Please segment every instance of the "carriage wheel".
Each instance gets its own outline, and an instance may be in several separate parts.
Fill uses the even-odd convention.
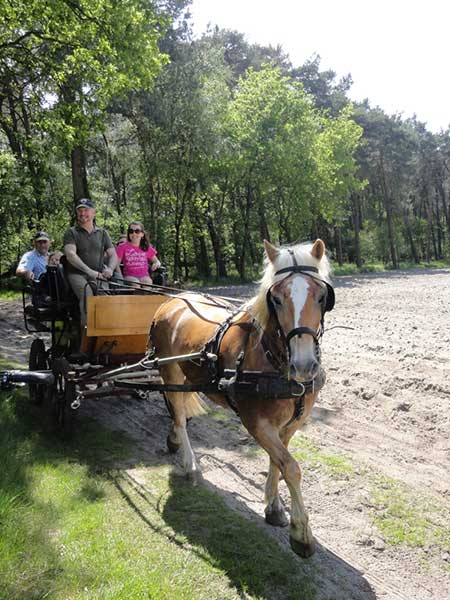
[[[52,411],[58,428],[64,436],[68,436],[72,433],[74,425],[75,412],[71,407],[71,403],[76,399],[76,386],[75,382],[68,379],[68,375],[70,368],[68,361],[64,358],[57,358],[53,364],[52,369],[55,379],[52,400]]]
[[[30,348],[29,361],[28,365],[30,371],[43,370],[47,370],[47,358],[44,341],[39,338],[33,340]],[[29,386],[29,396],[31,404],[41,405],[45,395],[46,387],[45,385],[34,384],[30,383]]]

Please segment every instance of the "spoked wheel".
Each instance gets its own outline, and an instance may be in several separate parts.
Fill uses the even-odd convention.
[[[39,338],[33,340],[30,348],[29,361],[29,370],[32,371],[47,370],[47,358],[44,341]],[[29,396],[31,404],[41,405],[45,395],[46,386],[37,384],[29,383]]]
[[[76,399],[76,386],[75,382],[68,378],[70,366],[66,358],[58,358],[53,363],[52,369],[55,379],[52,400],[52,411],[58,428],[64,436],[68,436],[73,432],[75,412],[71,407],[72,402]]]

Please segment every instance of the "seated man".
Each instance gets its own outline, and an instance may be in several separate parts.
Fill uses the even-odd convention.
[[[50,257],[49,250],[51,243],[50,236],[44,231],[38,231],[33,239],[34,250],[25,253],[20,260],[15,274],[24,278],[32,287],[31,302],[34,308],[42,308],[48,306],[50,300],[46,278],[46,272]]]
[[[76,204],[76,214],[77,220],[76,225],[68,229],[64,235],[64,253],[67,259],[66,272],[68,281],[79,301],[81,325],[83,331],[86,321],[86,307],[85,303],[86,297],[91,296],[93,292],[89,283],[94,283],[98,285],[107,285],[107,281],[111,278],[118,262],[118,258],[108,233],[102,228],[97,227],[95,223],[96,210],[91,199],[83,198]],[[103,264],[105,255],[107,264]]]
[[[39,281],[40,277],[45,273],[47,267],[49,256],[49,249],[51,244],[51,240],[48,234],[44,231],[38,231],[33,239],[33,245],[34,249],[25,253],[20,260],[15,274],[22,277],[28,282]]]

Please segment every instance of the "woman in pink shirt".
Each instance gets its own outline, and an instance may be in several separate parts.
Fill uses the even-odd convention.
[[[116,248],[116,252],[123,266],[123,275],[125,280],[137,284],[152,284],[152,280],[149,275],[148,266],[150,261],[152,271],[159,267],[160,263],[156,256],[157,252],[150,244],[149,240],[142,223],[136,221],[129,224],[127,235],[127,241],[123,242]]]

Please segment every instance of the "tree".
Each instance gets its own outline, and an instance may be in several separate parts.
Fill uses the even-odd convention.
[[[0,70],[8,83],[20,81],[21,95],[15,97],[16,103],[21,98],[31,113],[38,107],[39,117],[36,121],[42,131],[56,133],[60,143],[64,144],[71,158],[74,201],[88,194],[85,147],[92,133],[102,128],[108,104],[113,96],[122,95],[132,89],[149,88],[167,57],[160,52],[157,44],[168,19],[150,3],[143,0],[131,0],[124,2],[77,0],[48,0],[44,3],[39,0],[0,0],[1,27],[0,48]],[[11,119],[19,115],[15,107],[9,110]]]

